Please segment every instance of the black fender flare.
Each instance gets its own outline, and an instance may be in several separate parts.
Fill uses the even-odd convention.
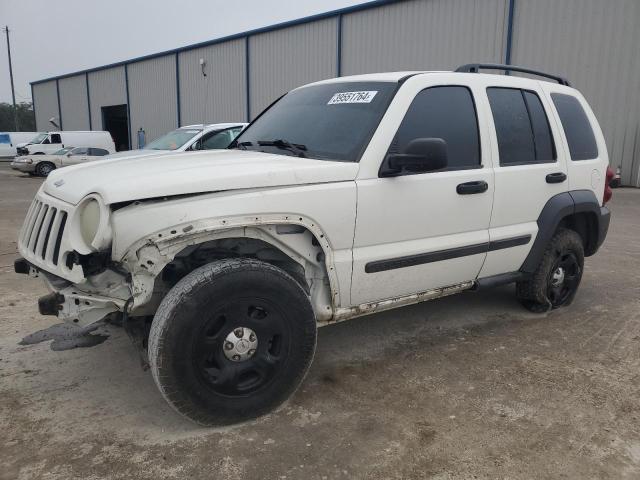
[[[558,194],[549,199],[543,208],[537,220],[538,233],[526,258],[520,268],[520,272],[527,274],[535,271],[542,257],[547,246],[563,219],[577,213],[593,213],[596,220],[596,233],[597,237],[591,248],[585,252],[586,256],[593,255],[604,241],[607,233],[610,220],[610,211],[605,207],[601,207],[593,191],[589,190],[575,190]]]

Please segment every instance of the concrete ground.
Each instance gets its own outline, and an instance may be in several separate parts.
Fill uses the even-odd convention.
[[[488,478],[638,479],[640,470],[640,190],[619,189],[614,192],[612,225],[605,245],[596,256],[588,259],[581,288],[573,305],[546,315],[529,314],[516,303],[512,286],[481,293],[467,293],[321,329],[314,363],[299,392],[281,409],[261,419],[230,428],[212,429],[197,427],[175,414],[160,396],[149,373],[141,370],[135,351],[121,329],[110,327],[108,340],[98,346],[56,352],[46,343],[22,346],[17,343],[27,335],[56,323],[56,318],[39,316],[35,300],[45,292],[41,282],[12,272],[17,232],[29,203],[42,180],[21,176],[0,165],[0,430],[0,479],[138,479],[179,478],[206,479]]]

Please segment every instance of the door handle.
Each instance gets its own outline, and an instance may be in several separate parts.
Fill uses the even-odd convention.
[[[457,185],[456,190],[458,194],[463,195],[482,193],[488,190],[488,185],[486,181],[470,181],[472,182],[467,182]]]
[[[567,177],[565,173],[561,172],[554,172],[556,173],[551,173],[547,175],[546,176],[546,182],[550,184],[561,183],[565,181]]]

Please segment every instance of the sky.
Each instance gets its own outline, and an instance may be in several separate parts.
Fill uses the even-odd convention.
[[[367,2],[362,0],[155,0],[0,0],[0,27],[9,26],[14,79],[17,102],[30,100],[31,94],[29,82],[188,45],[282,22]],[[0,40],[0,102],[11,102],[6,40],[3,31]]]

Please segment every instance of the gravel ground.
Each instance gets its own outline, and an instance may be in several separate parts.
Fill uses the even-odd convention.
[[[612,204],[613,217],[609,236],[600,253],[588,260],[582,285],[573,306],[544,315],[529,314],[516,303],[512,286],[481,293],[466,293],[320,329],[316,358],[307,378],[297,394],[278,411],[256,421],[224,429],[198,428],[173,412],[162,399],[123,331],[115,326],[99,332],[109,338],[90,347],[53,352],[49,341],[20,346],[21,339],[57,323],[55,318],[39,316],[35,300],[46,291],[40,281],[13,273],[17,232],[30,201],[41,181],[15,173],[0,163],[0,307],[0,479],[149,479],[164,478],[277,479],[510,478],[640,479],[640,190],[617,189]]]

